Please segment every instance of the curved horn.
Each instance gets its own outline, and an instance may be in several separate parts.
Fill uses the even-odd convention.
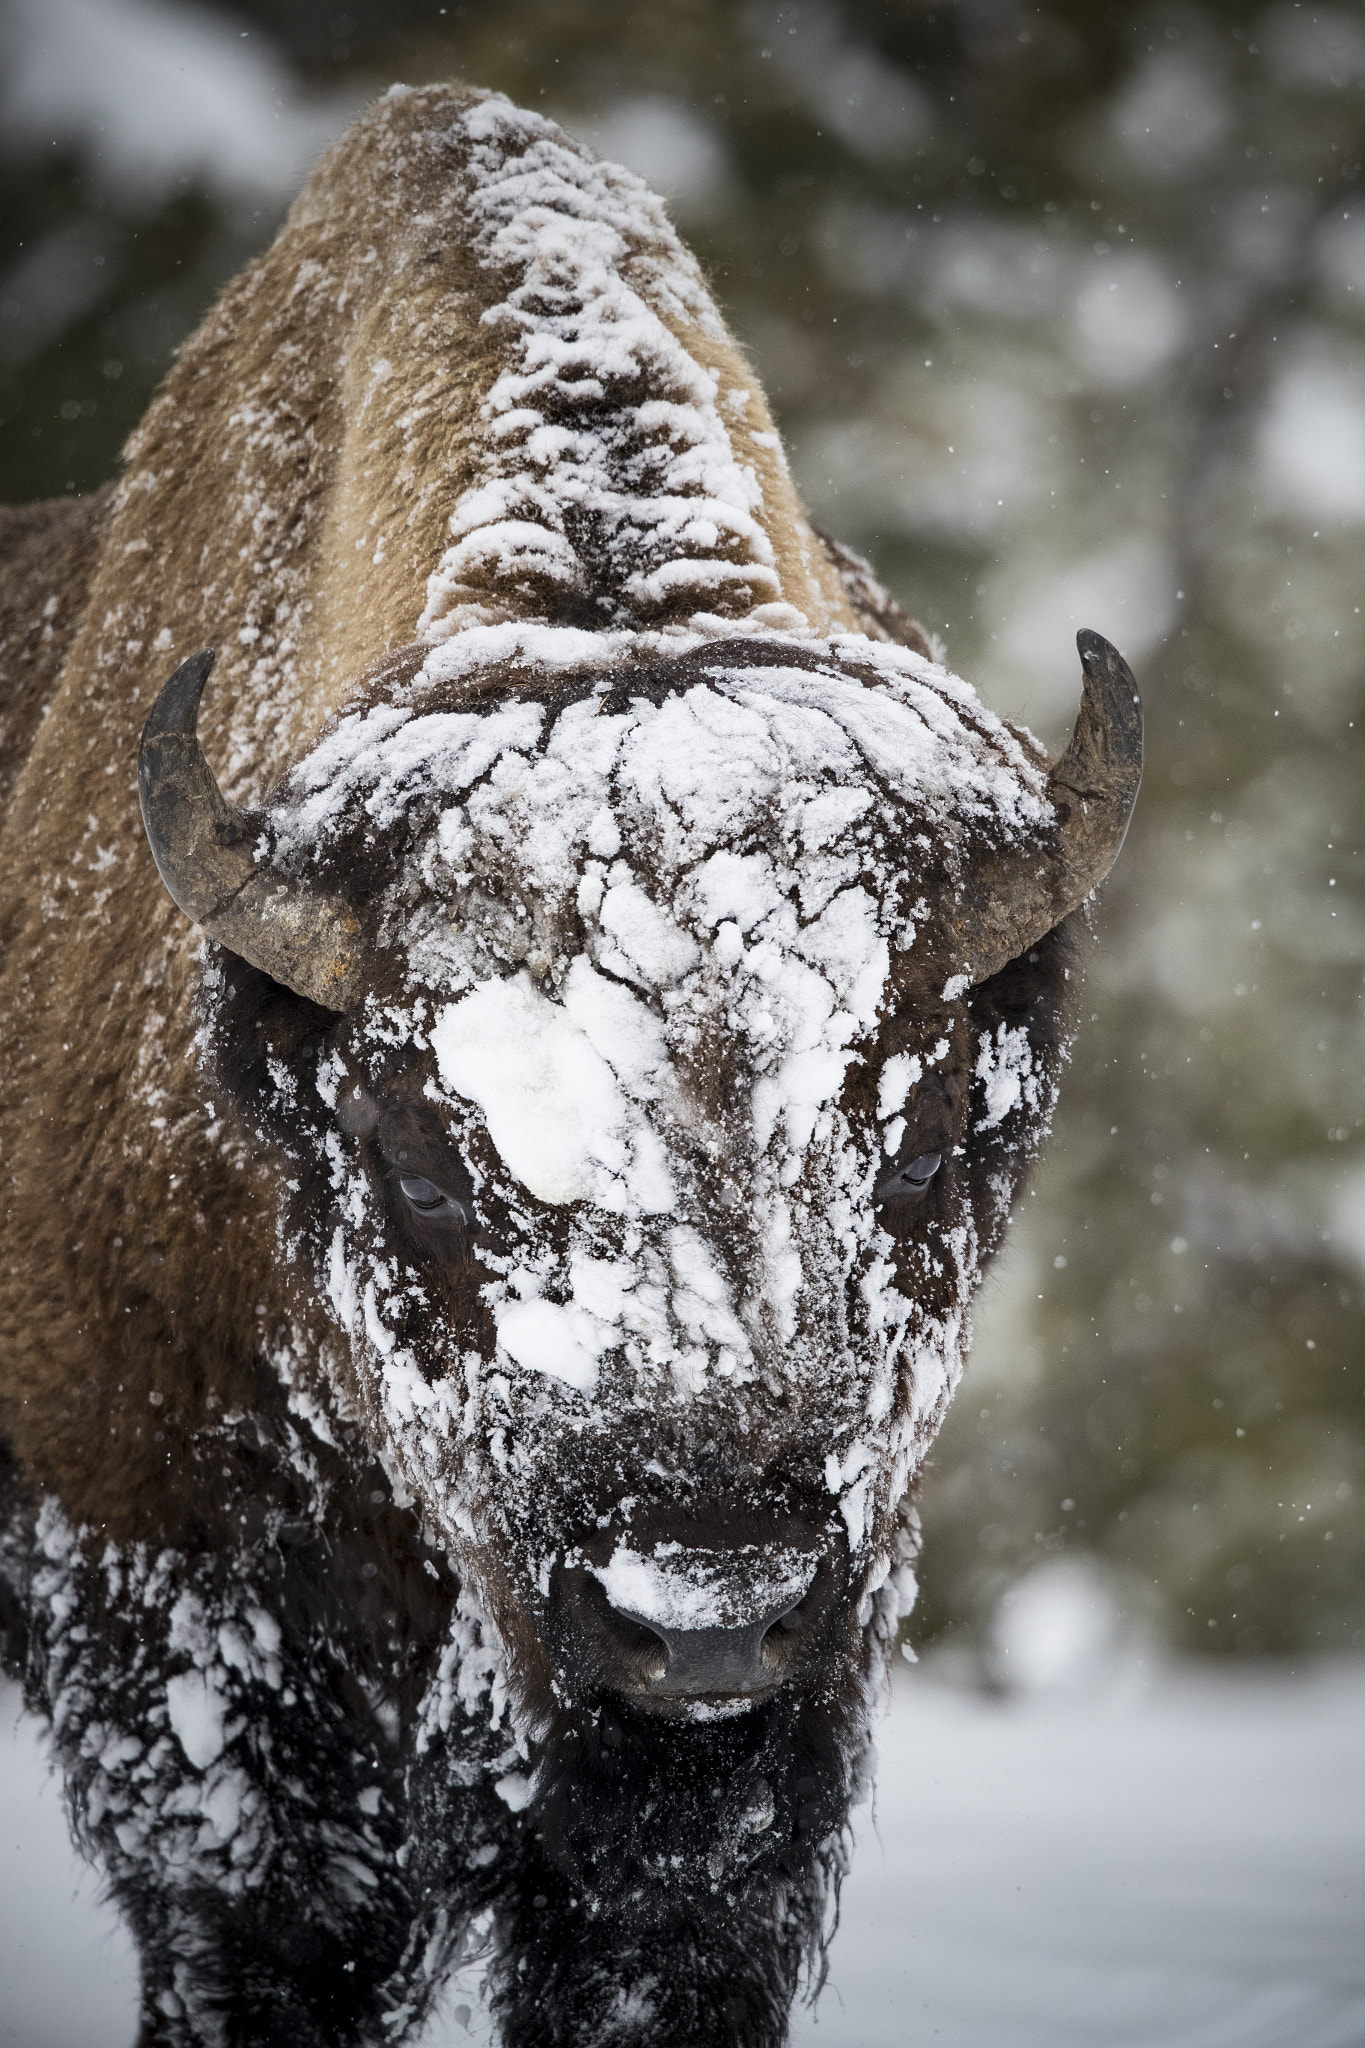
[[[1122,846],[1141,780],[1143,741],[1142,708],[1130,668],[1115,648],[1096,632],[1083,628],[1076,636],[1083,669],[1083,697],[1070,744],[1049,771],[1047,793],[1058,823],[1039,851],[1011,858],[972,877],[973,899],[955,909],[949,937],[960,971],[972,986],[988,978],[1028,949],[1082,903],[1107,875]]]
[[[345,1011],[360,999],[356,918],[342,902],[310,890],[254,854],[264,822],[241,813],[224,799],[196,738],[199,703],[216,655],[206,648],[184,662],[161,690],[144,725],[138,759],[139,796],[147,836],[160,875],[174,902],[211,937],[291,989],[324,1007]]]

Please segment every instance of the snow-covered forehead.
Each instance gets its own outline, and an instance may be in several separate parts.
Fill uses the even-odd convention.
[[[842,1083],[852,1044],[876,1026],[893,951],[911,947],[924,914],[915,877],[950,821],[1011,835],[1041,815],[1035,767],[957,682],[915,656],[858,640],[832,647],[817,666],[706,664],[705,678],[656,704],[642,697],[613,712],[596,692],[555,712],[525,698],[469,711],[386,704],[344,720],[295,775],[285,837],[313,848],[360,816],[407,849],[400,933],[411,979],[440,1009],[431,1041],[445,1086],[480,1109],[510,1172],[539,1201],[589,1202],[618,1214],[667,1214],[677,1195],[659,1130],[690,1117],[681,1072],[700,1031],[719,1020],[747,1078],[747,1142],[761,1152],[777,1137],[798,1153]],[[840,658],[853,650],[864,675],[847,674]],[[416,867],[423,901],[411,910]]]
[[[418,868],[424,901],[401,919],[409,974],[439,1010],[431,1041],[444,1085],[479,1108],[510,1171],[541,1202],[589,1201],[616,1214],[668,1214],[678,1194],[659,1131],[690,1116],[680,1070],[701,1026],[721,1018],[748,1078],[747,1142],[761,1152],[777,1136],[799,1153],[821,1108],[839,1093],[852,1044],[876,1025],[893,950],[911,947],[925,910],[914,880],[936,837],[951,820],[1010,835],[1040,816],[1036,768],[954,679],[914,655],[856,640],[831,646],[817,666],[705,664],[705,678],[655,704],[642,696],[611,712],[597,691],[557,711],[521,698],[486,709],[421,711],[421,684],[408,705],[386,704],[344,720],[295,776],[286,837],[314,847],[362,816],[407,848],[404,905]]]
[[[729,916],[748,928],[797,887],[811,902],[858,874],[883,894],[908,863],[877,839],[883,825],[976,823],[986,838],[1024,833],[1048,821],[1038,762],[981,706],[968,685],[916,654],[849,635],[803,645],[799,662],[701,659],[702,680],[653,704],[643,694],[618,711],[605,708],[634,642],[657,661],[698,643],[681,638],[505,628],[472,631],[432,652],[403,700],[346,716],[294,772],[278,821],[283,849],[306,853],[346,834],[362,815],[378,835],[431,814],[440,805],[429,885],[458,884],[476,849],[512,856],[523,884],[551,899],[576,880],[587,862],[612,862],[626,835],[664,861],[674,880],[710,861],[696,881],[698,915],[706,929]],[[532,675],[596,668],[603,680],[557,713],[530,697],[423,711],[423,696],[511,655]],[[684,952],[637,964],[656,982],[674,978],[691,960]]]

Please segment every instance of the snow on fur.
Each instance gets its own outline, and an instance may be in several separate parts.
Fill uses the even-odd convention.
[[[474,481],[449,515],[453,542],[431,575],[419,631],[435,640],[490,621],[489,594],[537,595],[560,608],[575,600],[603,624],[700,614],[729,617],[767,607],[769,623],[805,623],[780,597],[773,548],[761,522],[762,491],[752,467],[738,460],[718,408],[719,373],[691,355],[669,322],[723,343],[725,331],[692,256],[679,244],[660,202],[633,173],[581,154],[553,123],[493,96],[472,106],[457,126],[468,151],[466,203],[471,245],[480,264],[507,277],[506,297],[482,316],[506,349],[505,364],[483,403]]]

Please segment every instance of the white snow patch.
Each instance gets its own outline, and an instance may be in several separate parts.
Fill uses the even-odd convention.
[[[524,1774],[514,1772],[505,1775],[494,1782],[494,1791],[512,1813],[521,1813],[529,1805],[533,1792],[533,1781]]]
[[[879,1080],[877,1114],[883,1120],[893,1118],[903,1109],[910,1090],[922,1077],[922,1066],[918,1056],[902,1052],[885,1061]]]
[[[499,1343],[524,1368],[556,1377],[582,1393],[592,1393],[597,1379],[599,1362],[607,1333],[603,1325],[582,1307],[561,1305],[539,1299],[498,1304],[496,1315]]]
[[[809,1588],[815,1573],[815,1561],[807,1551],[747,1546],[733,1552],[707,1552],[665,1542],[646,1554],[618,1544],[606,1566],[588,1566],[617,1610],[667,1628],[687,1631],[707,1628],[747,1626],[797,1604]]]
[[[486,713],[452,712],[416,715],[412,709],[387,703],[343,717],[311,750],[289,778],[289,803],[278,811],[280,850],[311,846],[332,825],[362,807],[380,831],[394,826],[409,806],[436,793],[454,795],[469,788],[507,752],[534,745],[544,719],[542,708],[519,699]]]
[[[639,1100],[656,1099],[672,1080],[671,1062],[661,1021],[634,993],[598,973],[586,957],[579,954],[571,963],[565,982],[564,1007],[573,1024],[582,1031],[595,1051],[608,1063],[627,1094]]]
[[[200,1770],[206,1770],[221,1754],[225,1746],[225,1703],[217,1684],[215,1670],[192,1670],[171,1678],[167,1684],[167,1707],[171,1726],[189,1762]]]
[[[1024,1027],[1010,1028],[1001,1022],[993,1039],[987,1034],[982,1035],[975,1072],[985,1089],[985,1112],[975,1127],[981,1132],[999,1125],[1023,1101],[1035,1107],[1038,1096],[1038,1082],[1033,1071],[1033,1055],[1027,1031]]]
[[[654,1131],[635,1108],[609,1064],[566,1008],[542,994],[524,971],[511,980],[487,982],[442,1011],[430,1034],[443,1083],[455,1094],[479,1104],[492,1139],[510,1171],[536,1199],[556,1205],[588,1200],[616,1214],[663,1212],[673,1207],[674,1195],[663,1150]],[[599,1042],[611,1043],[629,1076],[638,1079],[641,1059],[648,1056],[647,1035],[633,1014],[622,1032],[609,1028],[621,1021],[580,974],[577,989],[579,1011],[595,1026]]]

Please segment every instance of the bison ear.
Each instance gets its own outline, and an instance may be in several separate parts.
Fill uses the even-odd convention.
[[[1070,744],[1049,771],[1046,793],[1056,821],[1038,844],[972,868],[967,896],[951,911],[948,938],[952,975],[962,975],[972,987],[988,979],[1041,940],[1083,902],[1108,874],[1122,846],[1140,785],[1143,748],[1142,710],[1133,675],[1120,653],[1097,633],[1085,628],[1076,635],[1083,669],[1083,699]]]
[[[197,710],[216,655],[206,648],[184,662],[160,691],[143,729],[138,760],[139,797],[147,836],[160,876],[176,904],[211,937],[299,995],[334,1012],[354,1007],[360,996],[357,917],[345,904],[288,876],[259,851],[270,825],[265,814],[245,815],[224,799],[197,739]]]

